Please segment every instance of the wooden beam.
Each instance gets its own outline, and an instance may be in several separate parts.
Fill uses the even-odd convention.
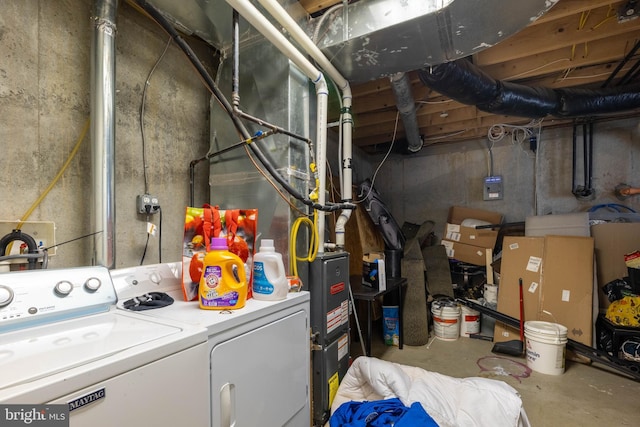
[[[321,11],[341,2],[341,0],[300,0],[299,2],[306,11],[311,14]]]
[[[595,0],[560,0],[545,14],[532,23],[531,25],[535,25],[566,17],[572,15],[603,7],[607,7],[610,5],[617,10],[620,6],[629,0],[619,1]]]
[[[585,25],[580,30],[579,25],[581,13],[538,25],[527,27],[513,36],[490,48],[478,53],[475,57],[477,65],[482,66],[489,65],[543,53],[547,51],[592,41],[604,37],[610,37],[628,32],[637,28],[637,22],[634,20],[618,23],[615,16],[607,16],[610,8],[604,7],[591,11]]]
[[[640,37],[640,29],[616,36],[599,39],[577,46],[575,50],[570,47],[564,47],[539,54],[481,67],[483,71],[497,80],[520,80],[538,76],[561,72],[565,70],[606,63],[617,62],[626,55]]]

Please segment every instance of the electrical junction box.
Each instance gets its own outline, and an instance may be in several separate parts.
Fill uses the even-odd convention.
[[[147,194],[137,195],[136,201],[137,209],[138,213],[143,214],[154,214],[158,212],[159,208],[159,202],[157,197]]]
[[[503,187],[502,176],[497,175],[495,176],[488,176],[484,178],[483,193],[483,200],[487,201],[494,200],[503,200]]]

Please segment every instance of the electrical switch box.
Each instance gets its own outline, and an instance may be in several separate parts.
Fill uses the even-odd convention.
[[[495,176],[488,176],[484,178],[483,189],[483,200],[487,201],[496,200],[503,200],[503,183],[502,176],[497,175]]]

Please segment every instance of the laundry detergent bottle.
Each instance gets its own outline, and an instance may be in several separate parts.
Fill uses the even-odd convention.
[[[236,309],[244,307],[246,301],[248,288],[244,264],[238,256],[228,251],[227,238],[212,238],[209,250],[204,257],[202,275],[199,283],[198,294],[200,308],[213,310]]]
[[[285,299],[289,290],[289,286],[284,266],[282,255],[275,251],[274,243],[272,239],[262,239],[259,252],[255,254],[253,262],[253,283],[252,287],[253,293],[253,298],[257,300],[267,300],[272,301]]]

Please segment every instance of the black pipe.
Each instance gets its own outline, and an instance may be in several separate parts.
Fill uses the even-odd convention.
[[[589,188],[588,185],[588,179],[587,177],[589,172],[588,167],[588,160],[589,154],[587,141],[588,139],[588,135],[587,124],[583,123],[582,127],[583,141],[583,194],[587,192]]]
[[[6,250],[9,244],[15,241],[20,241],[24,242],[27,246],[28,250],[28,254],[37,254],[39,253],[37,245],[34,238],[28,234],[22,233],[20,229],[15,229],[11,232],[0,239],[0,257],[5,255]],[[36,268],[37,257],[31,257],[31,255],[28,259],[28,269],[32,270]]]
[[[637,59],[635,63],[625,74],[618,83],[619,86],[622,86],[630,82],[637,73],[639,69],[640,65],[640,59]]]
[[[636,381],[640,381],[640,369],[636,362],[619,359],[602,350],[596,349],[569,338],[567,338],[566,348],[571,350],[578,354],[586,357],[593,362],[602,364],[617,371],[618,372],[629,376]],[[507,325],[515,328],[519,327],[520,321],[510,316],[487,307],[465,298],[456,298],[455,301],[479,312]]]
[[[589,170],[588,177],[588,186],[587,189],[590,196],[594,190],[592,186],[593,176],[593,130],[594,126],[593,124],[593,120],[589,120],[589,137],[588,135],[589,143],[589,153],[588,162],[589,160],[588,169]]]
[[[236,129],[243,139],[248,139],[252,137],[240,119],[234,114],[233,107],[222,93],[215,82],[208,73],[203,65],[190,47],[178,33],[168,20],[153,6],[144,0],[135,0],[136,3],[144,10],[173,38],[177,45],[181,48],[203,79],[207,87],[212,93],[223,108],[232,121]],[[355,209],[356,205],[350,203],[332,204],[321,205],[303,196],[287,182],[257,146],[251,143],[250,147],[253,153],[278,183],[290,194],[296,199],[308,206],[321,211],[330,212],[345,209]]]
[[[197,159],[191,161],[189,167],[190,190],[190,199],[189,206],[195,206],[195,166],[202,161],[206,160],[206,156],[201,158]]]
[[[252,143],[253,142],[263,139],[276,133],[279,133],[275,130],[269,130],[271,131],[263,132],[259,131],[250,139],[241,141],[218,151],[210,153],[203,157],[191,161],[189,170],[190,172],[190,206],[194,206],[195,193],[195,166],[200,162],[204,161],[241,147]]]
[[[602,85],[601,87],[604,88],[609,85],[610,82],[614,79],[617,74],[622,68],[631,58],[640,47],[640,39],[634,46],[627,54],[622,61],[618,64],[614,70],[607,79]]]
[[[572,185],[571,190],[574,195],[577,194],[576,181],[577,157],[577,124],[575,119],[573,123],[572,146]]]

